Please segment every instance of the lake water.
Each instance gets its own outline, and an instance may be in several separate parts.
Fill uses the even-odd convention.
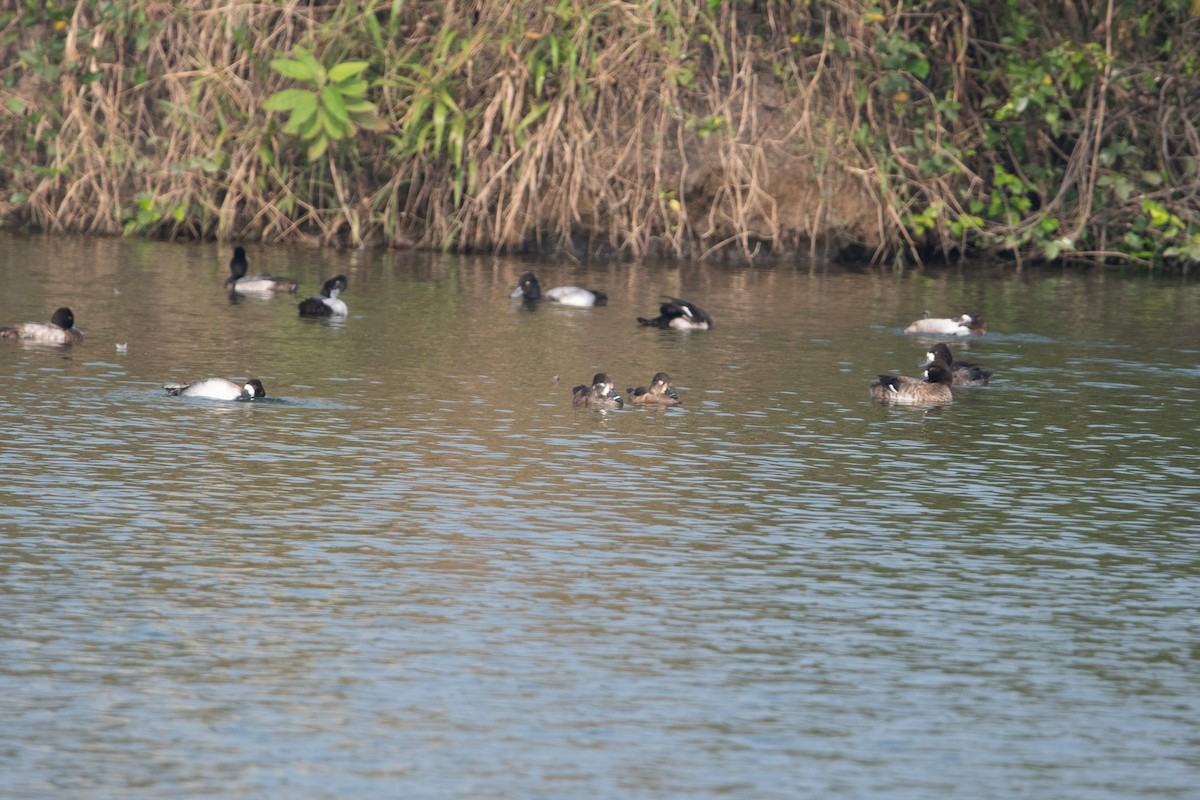
[[[297,319],[294,296],[231,298],[222,288],[230,247],[40,237],[0,239],[0,324],[41,319],[69,304],[86,339],[71,349],[0,340],[0,594],[0,770],[5,798],[87,797],[490,798],[1193,798],[1200,783],[1200,284],[1191,278],[970,267],[924,271],[603,264],[249,246],[250,267],[298,277],[305,297],[331,275],[346,273],[351,317],[337,324]],[[878,373],[914,373],[931,339],[900,333],[926,310],[937,316],[984,312],[990,333],[949,343],[956,354],[997,371],[990,387],[960,390],[948,408],[890,408],[871,403],[866,386]],[[685,404],[666,410],[576,411],[569,390],[603,369],[624,389],[669,371]],[[572,283],[607,290],[607,308],[527,310],[507,295],[529,268],[548,286]],[[242,404],[166,397],[160,385],[209,375],[262,379],[271,401]],[[664,294],[693,299],[717,318],[714,331],[686,334],[637,327]]]

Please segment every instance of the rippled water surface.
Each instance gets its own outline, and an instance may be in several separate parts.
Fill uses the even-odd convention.
[[[1200,408],[1200,287],[1186,279],[969,267],[902,274],[832,268],[606,265],[250,247],[251,267],[299,277],[305,296],[342,271],[352,316],[340,324],[298,320],[293,297],[231,297],[221,290],[229,248],[61,238],[0,239],[0,324],[41,319],[69,304],[87,338],[73,349],[0,341],[0,593],[0,765],[5,797],[582,798],[1192,798],[1200,784]],[[931,339],[900,333],[926,310],[937,316],[984,312],[990,333],[950,343],[956,354],[996,370],[991,387],[962,389],[945,409],[872,405],[865,387],[878,373],[913,373]],[[685,404],[668,410],[581,411],[570,407],[570,388],[603,369],[623,388],[668,370]],[[607,290],[607,308],[527,310],[507,295],[528,268],[548,286],[572,283]],[[210,375],[262,379],[271,400],[242,404],[165,397],[160,384]],[[686,334],[637,327],[665,293],[697,301],[718,319],[714,331]]]

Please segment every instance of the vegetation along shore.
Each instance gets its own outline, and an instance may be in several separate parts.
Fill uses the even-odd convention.
[[[924,2],[603,0],[261,2],[180,0],[10,2],[0,6],[0,219],[3,228],[116,235],[510,252],[564,252],[634,258],[787,257],[833,253],[891,262],[986,256],[1183,268],[1200,259],[1200,2],[1185,0],[1161,3],[929,0]]]

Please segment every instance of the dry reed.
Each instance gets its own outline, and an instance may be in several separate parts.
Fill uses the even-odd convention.
[[[1124,34],[1110,1],[1094,18],[1079,8],[1077,48],[1062,48],[1083,85],[1046,96],[1071,124],[1048,127],[1025,114],[1006,121],[989,108],[1008,99],[993,87],[1017,81],[1022,63],[997,57],[994,43],[1022,20],[948,0],[885,10],[846,0],[808,3],[606,2],[302,2],[277,5],[230,0],[150,0],[124,5],[83,0],[66,13],[13,1],[0,10],[0,132],[3,223],[53,231],[406,247],[687,257],[797,253],[857,244],[878,259],[980,250],[1037,256],[1060,238],[1087,242],[1095,256],[1112,256],[1112,242],[1136,228],[1146,200],[1165,205],[1190,235],[1197,213],[1195,163],[1200,161],[1193,79],[1168,63],[1171,86],[1115,82],[1111,70],[1118,57],[1147,64],[1146,44]],[[301,44],[327,65],[366,60],[383,128],[334,139],[316,159],[263,103],[295,82],[268,66]],[[1145,173],[1149,165],[1173,181],[1154,192],[1140,183],[1115,190],[1114,172]],[[1138,133],[1134,150],[1113,148],[1120,136],[1145,129],[1149,118],[1156,136]],[[1036,21],[1046,14],[1033,2],[1004,7]],[[1172,30],[1175,17],[1143,15],[1158,30]],[[1195,42],[1195,24],[1183,25],[1182,42]]]

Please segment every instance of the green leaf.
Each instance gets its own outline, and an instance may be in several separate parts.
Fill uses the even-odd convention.
[[[281,91],[274,94],[263,103],[263,109],[270,111],[298,110],[306,108],[315,110],[317,98],[312,92],[294,88]]]
[[[434,142],[434,154],[440,153],[444,136],[445,126],[447,115],[447,107],[440,103],[435,106],[433,113],[433,125],[435,137]]]
[[[309,118],[309,120],[302,125],[299,132],[302,137],[307,140],[313,139],[320,134],[324,126],[325,112],[321,109],[317,109],[317,112]]]
[[[520,132],[538,120],[546,111],[551,106],[550,102],[545,102],[536,105],[521,119],[516,128],[516,132]]]
[[[332,117],[326,113],[321,115],[324,129],[329,138],[336,140],[341,140],[347,138],[349,134],[349,121],[343,122]]]
[[[425,116],[433,101],[431,96],[427,95],[421,95],[413,102],[408,115],[405,119],[404,126],[404,130],[409,130],[419,128],[424,125]]]
[[[362,61],[340,63],[332,67],[328,72],[328,77],[331,82],[339,82],[357,76],[369,66],[369,62]]]
[[[307,151],[307,154],[310,161],[315,161],[321,158],[324,154],[328,146],[329,140],[326,136],[318,136],[310,145]]]
[[[458,114],[462,113],[454,99],[448,90],[443,89],[439,94],[443,104],[449,107],[454,113]]]
[[[465,146],[465,117],[458,115],[452,120],[450,128],[450,132],[447,143],[450,151],[452,163],[456,165],[461,165]]]
[[[325,83],[326,72],[324,68],[313,56],[307,49],[301,46],[296,46],[293,51],[294,58],[308,68],[313,77],[314,81],[320,84]]]
[[[347,112],[351,114],[374,114],[377,110],[375,104],[372,102],[360,99],[356,100],[348,100],[343,94],[342,98]]]
[[[1152,200],[1147,199],[1143,201],[1143,210],[1149,214],[1152,225],[1160,227],[1166,225],[1170,219],[1170,214],[1163,206]]]
[[[344,124],[349,122],[349,116],[344,102],[339,92],[335,89],[331,87],[327,87],[321,91],[321,97],[322,105],[328,116],[340,124]]]
[[[334,83],[333,86],[345,97],[351,96],[361,98],[367,91],[369,87],[368,81],[352,79]]]
[[[288,121],[283,127],[283,131],[291,136],[300,133],[309,125],[318,110],[315,101],[311,106],[294,111]]]
[[[11,96],[5,100],[4,104],[7,109],[15,114],[23,114],[26,108],[26,104],[20,97]]]
[[[270,62],[271,67],[284,76],[295,79],[311,82],[316,82],[317,78],[317,74],[307,66],[301,62],[289,59],[275,59]]]

